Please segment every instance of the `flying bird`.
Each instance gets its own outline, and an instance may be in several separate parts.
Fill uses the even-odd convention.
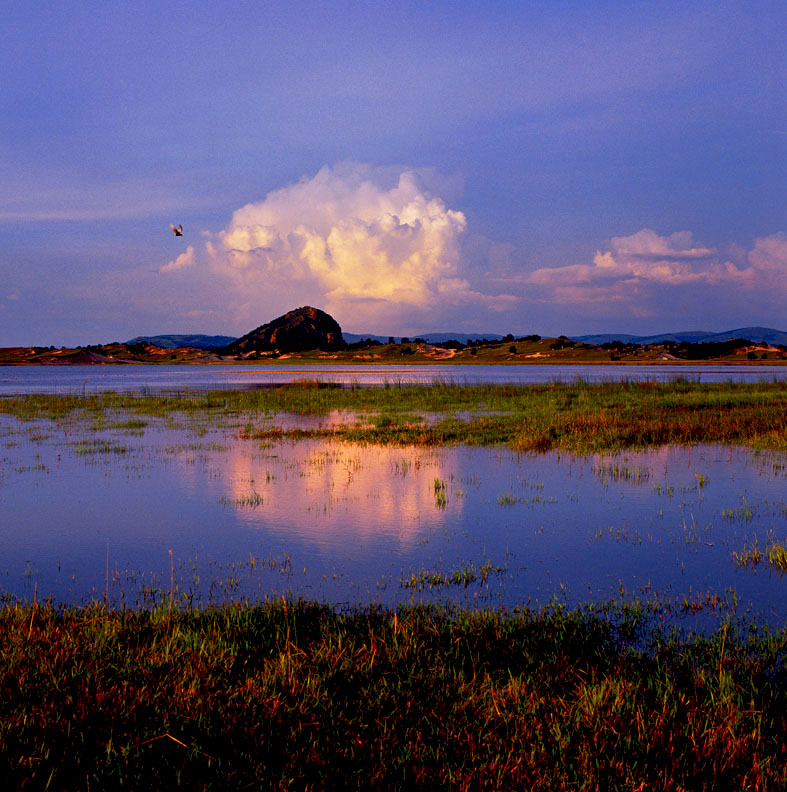
[[[182,230],[183,232],[182,224],[177,227],[170,223],[170,226],[175,236],[182,236]]]

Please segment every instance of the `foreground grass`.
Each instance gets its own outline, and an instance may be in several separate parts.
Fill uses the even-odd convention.
[[[398,385],[368,388],[339,388],[311,381],[255,391],[222,391],[176,395],[133,396],[114,393],[62,396],[32,395],[0,399],[0,410],[24,420],[46,417],[56,420],[83,417],[90,421],[111,414],[140,423],[140,415],[208,421],[234,419],[251,438],[295,439],[325,436],[357,442],[427,445],[461,444],[482,445],[506,444],[517,451],[545,451],[556,449],[580,453],[668,444],[719,443],[787,452],[787,382],[706,384],[680,380],[668,383],[628,382],[593,385],[584,383],[543,385]],[[332,410],[350,411],[363,419],[327,429],[283,431],[264,427],[260,416],[283,411],[306,414],[324,414]]]
[[[6,606],[0,613],[0,701],[0,765],[7,788],[41,789],[164,788],[282,789],[297,788],[617,790],[783,789],[787,783],[787,684],[783,664],[787,634],[738,633],[729,623],[712,637],[677,640],[644,633],[634,609],[613,625],[588,611],[549,611],[508,614],[449,612],[432,607],[410,607],[394,611],[372,609],[343,614],[314,603],[284,600],[254,607],[228,606],[204,610],[114,611],[100,607]]]

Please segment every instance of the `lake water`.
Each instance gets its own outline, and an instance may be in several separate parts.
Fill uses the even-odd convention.
[[[168,592],[172,586],[204,603],[244,597],[256,600],[292,593],[346,605],[440,599],[480,607],[599,602],[621,595],[669,600],[686,608],[725,602],[738,613],[755,612],[775,626],[787,625],[787,577],[734,564],[732,553],[787,539],[786,467],[784,458],[721,447],[663,448],[645,452],[579,457],[558,454],[520,455],[500,449],[458,447],[434,449],[363,446],[320,441],[260,445],[232,426],[214,429],[175,427],[151,418],[145,427],[117,428],[45,421],[24,423],[0,415],[0,592],[29,600],[51,596],[66,603],[107,598],[134,605]],[[257,420],[281,424],[277,416]]]
[[[650,380],[663,381],[682,377],[701,382],[749,382],[787,379],[787,366],[735,366],[649,365],[645,366],[587,365],[329,365],[160,365],[131,364],[111,366],[0,366],[0,395],[32,393],[91,393],[107,390],[138,393],[161,391],[263,387],[307,377],[342,384],[378,385],[386,383],[420,383],[438,380],[460,383],[507,383],[534,384],[575,381],[602,382],[625,380]]]

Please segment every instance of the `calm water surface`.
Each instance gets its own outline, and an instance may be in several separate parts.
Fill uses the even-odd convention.
[[[151,391],[238,388],[251,388],[287,382],[304,377],[345,384],[378,385],[388,382],[420,383],[438,380],[462,383],[508,383],[537,384],[557,381],[570,382],[580,379],[590,382],[603,382],[623,380],[669,380],[681,377],[703,382],[749,382],[787,379],[787,366],[676,366],[505,365],[329,365],[159,365],[129,365],[111,366],[0,366],[0,394],[49,393],[92,393],[105,390],[143,393]]]
[[[787,577],[733,564],[732,552],[787,539],[786,469],[784,458],[719,447],[665,448],[646,452],[580,457],[556,454],[518,455],[506,450],[475,448],[393,448],[310,441],[261,445],[232,426],[213,429],[168,426],[151,418],[145,427],[114,428],[111,416],[102,428],[46,421],[25,423],[0,415],[0,591],[28,599],[50,596],[69,603],[104,597],[133,604],[150,589],[167,593],[172,585],[204,602],[243,597],[262,599],[290,592],[338,604],[387,603],[436,598],[485,607],[604,601],[621,593],[693,604],[735,595],[738,613],[752,610],[777,626],[787,625]],[[463,572],[476,574],[468,586],[447,581]]]

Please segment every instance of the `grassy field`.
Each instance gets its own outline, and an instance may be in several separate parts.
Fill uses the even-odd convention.
[[[82,420],[101,424],[143,421],[143,417],[209,423],[234,422],[246,436],[259,440],[328,437],[358,442],[429,446],[452,444],[486,445],[505,444],[516,451],[541,452],[554,449],[582,453],[669,444],[711,443],[740,445],[787,452],[787,382],[707,384],[679,380],[667,383],[628,382],[604,384],[502,385],[398,385],[370,388],[343,388],[310,381],[254,391],[228,391],[154,396],[133,396],[112,393],[64,396],[30,395],[0,399],[0,410],[22,419]],[[313,415],[346,410],[346,422],[330,428],[282,430],[261,419],[281,411]]]
[[[744,631],[730,622],[706,638],[670,638],[651,627],[635,606],[621,606],[614,614],[556,609],[503,614],[452,612],[426,606],[340,613],[314,603],[283,600],[254,607],[227,606],[199,611],[164,606],[152,611],[6,605],[0,612],[0,698],[0,763],[7,788],[44,789],[168,788],[215,789],[457,789],[612,790],[784,789],[787,782],[787,688],[783,663],[787,635]]]

